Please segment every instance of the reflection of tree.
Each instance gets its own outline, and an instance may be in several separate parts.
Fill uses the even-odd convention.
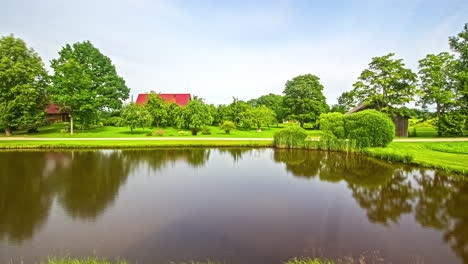
[[[59,183],[59,201],[70,215],[74,217],[89,218],[94,219],[108,207],[108,205],[114,201],[121,185],[126,180],[129,173],[131,164],[125,162],[124,157],[121,152],[115,151],[108,152],[84,151],[79,151],[66,154],[72,155],[72,163],[67,167],[57,169],[55,173]]]
[[[208,161],[210,153],[209,149],[192,148],[190,149],[164,149],[142,150],[130,150],[122,151],[126,161],[132,164],[132,167],[136,167],[137,164],[143,164],[148,165],[151,169],[156,170],[162,169],[169,164],[173,163],[179,160],[184,161],[192,167],[201,167]]]
[[[275,162],[281,162],[285,163],[287,171],[291,172],[294,176],[301,177],[309,178],[317,176],[320,168],[321,161],[323,157],[323,152],[317,152],[302,150],[276,149],[274,152],[274,158]]]
[[[468,204],[468,180],[448,176],[437,172],[432,176],[422,171],[420,176],[415,177],[420,186],[419,195],[419,201],[415,209],[416,219],[424,226],[435,228],[444,231],[444,240],[448,242],[456,253],[462,258],[465,263],[468,263],[468,209],[466,208]]]
[[[242,157],[245,153],[253,151],[251,150],[253,149],[245,148],[230,148],[224,149],[222,148],[218,150],[221,153],[229,153],[231,156],[234,162],[236,162],[242,159]]]
[[[27,152],[17,155],[11,152],[0,152],[0,238],[5,237],[12,241],[21,242],[32,237],[35,231],[39,229],[47,219],[51,204],[53,193],[51,179],[44,174],[47,163],[46,158],[46,153],[42,152]]]
[[[411,182],[407,181],[407,178],[403,172],[398,169],[386,184],[373,188],[359,186],[355,184],[350,184],[349,187],[352,190],[353,196],[361,207],[367,210],[367,214],[370,221],[378,223],[387,224],[390,222],[398,222],[401,215],[412,212],[412,207],[411,203],[415,196],[415,191],[412,187]]]

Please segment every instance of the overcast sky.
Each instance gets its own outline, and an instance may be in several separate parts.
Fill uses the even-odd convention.
[[[325,87],[324,92],[329,104],[335,103],[338,96],[344,91],[350,90],[356,79],[372,58],[394,52],[397,58],[403,58],[408,66],[417,71],[417,61],[429,53],[449,51],[448,38],[461,31],[464,23],[468,23],[468,0],[414,0],[382,1],[378,0],[358,1],[286,1],[196,0],[192,1],[162,0],[125,0],[121,1],[79,0],[70,1],[58,0],[1,0],[0,35],[12,34],[23,39],[41,55],[46,65],[66,43],[89,40],[107,56],[111,58],[119,73],[125,80],[133,95],[153,90],[162,93],[175,93],[188,92],[206,99],[209,104],[229,103],[233,96],[246,100],[270,93],[281,94],[286,81],[298,75],[309,73],[317,75]]]

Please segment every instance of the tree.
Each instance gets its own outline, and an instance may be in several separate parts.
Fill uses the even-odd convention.
[[[461,108],[462,112],[466,115],[468,115],[468,23],[464,25],[464,30],[455,36],[449,38],[450,48],[459,55],[457,61],[456,69],[457,71],[455,78],[457,79],[456,89],[461,96],[461,100],[458,101],[458,104]]]
[[[156,93],[152,91],[147,97],[147,102],[145,106],[153,118],[153,123],[154,123],[156,127],[160,127],[161,124],[165,124],[166,123],[168,118],[169,118],[169,114],[168,103]]]
[[[212,117],[209,110],[208,106],[204,103],[202,99],[195,96],[192,100],[189,101],[187,105],[185,105],[179,113],[178,118],[178,123],[179,127],[188,127],[193,129],[195,135],[200,128],[212,122]]]
[[[49,79],[43,63],[40,57],[32,48],[28,48],[23,40],[16,38],[12,35],[0,38],[0,129],[4,129],[7,136],[11,135],[11,129],[18,126],[37,125],[43,118],[44,114],[44,110],[48,102],[46,93]]]
[[[231,121],[223,121],[220,126],[220,129],[225,131],[226,134],[230,134],[230,131],[236,128],[235,124]]]
[[[133,102],[131,103],[123,107],[121,113],[121,126],[128,126],[132,133],[135,128],[139,127],[143,129],[146,127],[150,127],[153,121],[153,117],[145,106],[140,106]]]
[[[419,61],[419,68],[420,86],[423,93],[420,99],[420,102],[424,107],[431,104],[436,104],[436,114],[438,119],[440,119],[441,114],[447,111],[452,106],[455,104],[458,98],[455,87],[455,81],[456,69],[455,71],[456,62],[453,56],[446,52],[443,52],[437,55],[429,54],[423,59]],[[440,122],[438,122],[438,132],[440,136],[441,131]]]
[[[54,70],[53,81],[53,85],[50,90],[51,96],[54,102],[62,106],[70,112],[71,126],[70,133],[73,134],[73,119],[75,116],[82,119],[83,122],[93,113],[100,109],[119,109],[122,105],[122,100],[128,99],[129,90],[122,77],[118,76],[115,68],[110,59],[104,55],[88,41],[83,42],[78,42],[71,45],[67,44],[59,53],[59,58],[55,59],[51,61],[51,66]]]
[[[415,84],[418,76],[409,69],[405,68],[402,59],[391,59],[395,55],[391,53],[381,57],[374,57],[369,65],[369,68],[363,71],[354,86],[353,92],[359,101],[370,105],[374,105],[377,110],[392,113],[394,107],[402,105],[413,100],[417,93]]]
[[[258,106],[258,107],[250,109],[247,110],[244,115],[246,119],[248,119],[247,123],[255,125],[256,129],[261,129],[261,127],[266,125],[269,126],[277,121],[276,120],[276,116],[274,111],[264,105],[263,105]]]
[[[316,75],[308,74],[299,76],[287,81],[283,93],[285,94],[283,103],[287,116],[300,122],[302,128],[305,122],[315,121],[320,115],[328,110],[325,97],[322,92],[324,86],[318,81],[320,80]]]
[[[330,111],[333,112],[345,113],[355,106],[356,106],[356,101],[354,95],[351,91],[347,91],[349,92],[344,92],[337,98],[338,104],[333,105]]]
[[[237,126],[243,117],[241,114],[252,107],[247,103],[238,99],[239,98],[233,98],[233,102],[225,108],[225,115],[224,119],[231,121],[233,121]]]
[[[259,98],[250,100],[247,103],[253,107],[258,107],[263,105],[266,106],[274,111],[276,116],[277,122],[282,122],[285,118],[284,114],[283,101],[283,96],[270,93],[271,94],[260,96]]]

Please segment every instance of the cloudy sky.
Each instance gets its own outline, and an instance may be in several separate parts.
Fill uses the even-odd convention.
[[[206,99],[209,104],[229,103],[233,96],[246,100],[270,93],[282,94],[285,81],[299,75],[309,73],[320,76],[328,103],[332,104],[343,91],[350,90],[357,77],[374,56],[381,56],[393,51],[398,58],[403,58],[408,66],[417,70],[417,61],[429,53],[436,53],[449,50],[447,38],[461,31],[464,23],[468,23],[468,0],[414,0],[320,1],[306,0],[302,1],[184,0],[115,0],[111,1],[89,0],[70,1],[58,0],[0,0],[2,12],[0,19],[0,35],[12,34],[23,39],[41,55],[46,65],[66,43],[89,40],[114,62],[119,74],[124,77],[133,95],[152,90],[163,93],[189,92]]]

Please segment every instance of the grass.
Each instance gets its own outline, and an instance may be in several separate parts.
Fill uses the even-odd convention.
[[[409,163],[420,165],[425,167],[434,168],[466,175],[468,174],[468,141],[464,141],[460,142],[392,142],[387,148],[368,148],[363,152],[368,155],[380,158],[393,155],[396,157],[396,161],[400,161],[398,157],[399,155],[404,163],[405,157],[411,156],[412,160]]]
[[[334,264],[334,262],[327,260],[322,260],[315,258],[314,259],[308,258],[303,258],[299,259],[295,258],[293,259],[288,261],[283,264]]]
[[[124,260],[120,260],[118,259],[114,261],[109,261],[105,259],[95,258],[84,258],[80,259],[66,258],[50,258],[46,261],[42,262],[39,263],[42,264],[128,264],[128,262]],[[206,261],[201,262],[195,261],[191,261],[187,262],[181,262],[175,263],[171,262],[170,264],[223,264],[222,262]]]
[[[74,141],[63,139],[65,140],[30,140],[24,141],[0,140],[0,149],[65,149],[63,148],[72,149],[97,148],[140,148],[163,147],[229,147],[233,146],[244,147],[273,147],[273,140],[237,140],[233,141],[219,140],[174,140],[166,141],[144,140],[81,140],[72,140]]]
[[[145,137],[149,131],[155,134],[155,131],[160,130],[164,130],[164,137],[208,137],[231,138],[273,138],[273,134],[280,129],[284,128],[284,124],[279,124],[278,127],[262,128],[262,132],[258,132],[254,129],[247,130],[243,129],[236,129],[227,134],[217,126],[209,126],[211,133],[210,135],[203,135],[200,131],[197,136],[192,136],[191,131],[187,130],[168,127],[169,128],[157,128],[137,129],[132,132],[126,127],[116,127],[110,126],[98,127],[87,130],[75,130],[75,134],[72,136],[68,133],[62,133],[60,132],[63,127],[63,124],[57,123],[39,128],[39,133],[33,134],[29,134],[24,130],[15,131],[13,136],[18,137],[61,138],[122,138]],[[321,131],[317,130],[307,130],[308,136],[320,136]],[[184,131],[186,135],[180,135],[178,131]]]

